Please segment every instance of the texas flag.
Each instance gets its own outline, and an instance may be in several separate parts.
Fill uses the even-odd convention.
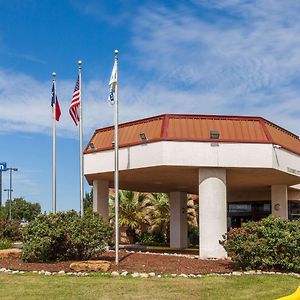
[[[54,96],[55,94],[55,87],[53,82],[52,91],[52,95],[51,106],[53,107],[54,103],[55,105],[55,113],[56,113],[55,117],[56,121],[59,121],[61,114],[61,112],[59,104],[57,97],[58,96]]]

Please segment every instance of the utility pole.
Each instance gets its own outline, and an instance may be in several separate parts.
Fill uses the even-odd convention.
[[[18,171],[18,169],[16,168],[7,168],[7,169],[10,173],[10,185],[9,192],[10,208],[10,221],[11,219],[11,210],[12,194],[12,190],[13,192],[12,185],[12,172],[14,171]]]

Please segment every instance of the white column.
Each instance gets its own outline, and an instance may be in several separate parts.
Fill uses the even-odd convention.
[[[187,243],[187,194],[183,192],[171,192],[170,195],[170,247],[177,248],[185,248],[188,246]]]
[[[218,168],[201,168],[199,171],[199,226],[200,224],[199,233],[199,257],[203,259],[210,258],[223,258],[227,256],[225,249],[219,244],[219,240],[222,240],[222,236],[227,230],[226,185],[226,169]]]
[[[271,187],[271,197],[272,215],[283,218],[284,219],[288,219],[288,192],[287,185],[274,185],[272,186]]]
[[[98,213],[104,218],[102,219],[108,220],[109,212],[109,207],[108,203],[109,199],[109,188],[108,181],[100,180],[94,180],[93,183],[93,211]]]

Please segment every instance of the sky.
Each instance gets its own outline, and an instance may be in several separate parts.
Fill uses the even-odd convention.
[[[43,211],[51,210],[52,147],[51,98],[52,72],[57,72],[57,93],[62,112],[61,120],[57,124],[57,210],[79,209],[79,153],[78,130],[69,115],[68,111],[77,75],[77,59],[83,60],[82,91],[84,141],[85,146],[95,129],[113,124],[113,108],[106,102],[109,92],[108,83],[112,68],[115,48],[119,50],[119,86],[120,118],[122,122],[164,113],[181,113],[261,116],[295,133],[300,134],[299,124],[300,114],[300,2],[292,0],[186,0],[182,1],[136,0],[42,0],[0,0],[0,136],[1,140],[0,160],[19,170],[13,174],[13,197],[24,197],[30,201],[40,203]],[[8,188],[9,178],[7,172],[3,174],[3,188]],[[88,193],[91,189],[85,181],[85,189]],[[4,201],[8,194],[3,193]]]

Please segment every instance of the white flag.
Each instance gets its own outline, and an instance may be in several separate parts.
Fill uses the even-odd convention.
[[[117,82],[117,61],[115,61],[113,67],[112,72],[109,83],[110,88],[108,100],[110,104],[114,104],[114,98],[115,86]]]
[[[111,77],[109,83],[110,86],[115,85],[113,84],[117,82],[117,63],[115,60],[114,65],[112,71]]]

